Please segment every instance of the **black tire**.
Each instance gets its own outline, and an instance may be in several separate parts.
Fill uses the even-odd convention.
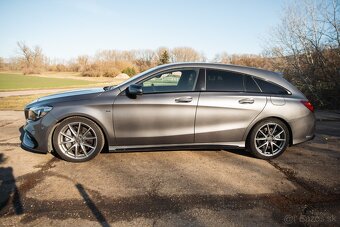
[[[289,145],[290,137],[290,133],[285,123],[278,119],[274,118],[268,118],[256,124],[252,129],[247,139],[246,144],[246,148],[253,156],[257,158],[266,160],[273,159],[279,156],[284,153],[284,152]],[[259,145],[256,139],[255,141],[256,136],[260,129],[266,126],[267,124],[271,125],[272,124],[276,124],[281,127],[281,128],[284,132],[285,137],[285,141],[280,144],[281,149],[276,153],[273,155],[268,154],[264,155],[263,153],[268,152],[273,151],[271,147],[269,147],[269,151],[265,148],[264,147],[265,152],[261,149],[257,148],[259,147]],[[267,142],[267,140],[266,139],[263,143]],[[274,127],[276,126],[271,126]]]
[[[70,117],[62,121],[56,128],[53,134],[52,140],[53,146],[54,149],[61,158],[67,161],[72,162],[83,162],[88,161],[94,158],[103,148],[105,143],[105,139],[102,131],[98,125],[90,119],[76,116],[77,117]],[[75,158],[66,152],[66,155],[63,151],[61,145],[59,145],[60,138],[59,135],[63,129],[69,125],[70,124],[77,124],[75,123],[80,123],[86,127],[91,127],[94,137],[96,137],[96,145],[95,147],[91,149],[91,153],[85,156],[85,152],[82,153],[84,157],[81,157]],[[79,153],[81,153],[82,151],[79,144]],[[83,144],[86,145],[88,144]]]

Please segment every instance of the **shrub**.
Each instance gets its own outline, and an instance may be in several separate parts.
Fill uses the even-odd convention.
[[[31,74],[39,74],[41,73],[41,69],[38,68],[26,67],[22,69],[22,71],[24,75]]]
[[[82,73],[81,75],[85,77],[100,77],[101,75],[102,74],[98,71],[94,70],[90,70],[86,71],[82,72]]]
[[[112,69],[107,69],[103,72],[103,76],[106,77],[114,77],[118,75],[120,73],[118,69],[114,68],[110,68]]]
[[[124,69],[123,68],[122,73],[124,73],[130,76],[130,77],[136,75],[136,71],[135,68],[131,67],[128,67]]]

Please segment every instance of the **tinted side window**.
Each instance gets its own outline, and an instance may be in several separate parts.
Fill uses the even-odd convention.
[[[285,89],[281,87],[270,82],[265,81],[260,79],[254,78],[257,83],[260,87],[263,93],[276,94],[290,94]]]
[[[243,92],[244,91],[243,82],[243,75],[231,72],[216,70],[211,70],[207,69],[206,72],[206,90],[209,91],[239,91]]]
[[[261,93],[261,91],[258,86],[255,82],[253,78],[250,76],[246,76],[245,74],[244,79],[244,84],[245,90],[246,92],[255,93]]]

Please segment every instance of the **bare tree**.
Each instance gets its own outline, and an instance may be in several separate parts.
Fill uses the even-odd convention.
[[[22,65],[22,69],[25,75],[26,74],[40,73],[43,68],[44,64],[44,55],[42,54],[42,50],[38,45],[33,48],[28,47],[24,42],[17,42],[21,56],[20,59]]]
[[[192,48],[186,47],[176,47],[178,48],[173,48],[170,53],[170,58],[172,62],[193,62],[202,61],[203,57],[201,54]]]
[[[89,57],[86,55],[81,55],[83,56],[78,56],[76,63],[78,67],[78,72],[82,72],[82,73],[88,70],[89,68]]]
[[[1,56],[0,59],[0,70],[4,70],[5,68],[5,62],[3,58]]]
[[[139,51],[135,51],[135,58],[133,62],[138,67],[138,71],[141,72],[142,72],[154,66],[155,64],[154,65],[155,52],[151,50],[137,50]]]
[[[339,68],[340,62],[339,47],[339,0],[333,0],[323,1],[303,0],[301,1],[296,1],[286,7],[280,24],[274,29],[271,37],[271,41],[269,49],[272,57],[283,60],[282,65],[278,65],[278,69],[284,72],[286,76],[304,91],[313,101],[321,106],[325,106],[331,103],[329,99],[331,92],[333,96],[338,94],[340,82]]]
[[[323,5],[321,18],[325,24],[327,24],[324,34],[329,40],[329,44],[334,47],[338,46],[339,48],[340,44],[340,7],[339,0],[329,0],[331,1],[326,1],[325,5],[324,3]]]
[[[213,62],[217,63],[230,64],[230,56],[226,53],[228,52],[221,52],[223,53],[216,54],[213,60]]]

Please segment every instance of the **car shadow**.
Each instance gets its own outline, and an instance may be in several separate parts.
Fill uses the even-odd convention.
[[[224,151],[235,154],[240,156],[251,157],[251,158],[255,158],[256,157],[252,156],[250,152],[244,149],[224,149]]]
[[[16,181],[14,176],[13,173],[13,168],[11,167],[0,167],[0,212],[1,212],[3,208],[4,208],[11,203],[12,203],[13,208],[14,212],[18,215],[23,214],[24,210],[21,200],[20,192],[19,191],[16,185]],[[0,164],[5,162],[7,160],[6,159],[2,153],[0,153]]]

